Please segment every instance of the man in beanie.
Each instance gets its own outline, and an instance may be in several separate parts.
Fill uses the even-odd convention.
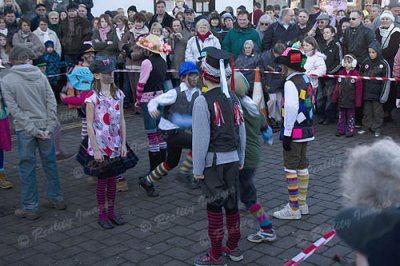
[[[276,58],[275,62],[282,65],[282,69],[286,76],[282,109],[282,113],[283,127],[281,128],[280,137],[283,142],[283,158],[289,196],[289,203],[280,210],[273,213],[274,217],[280,219],[301,219],[301,216],[309,213],[306,198],[309,180],[307,152],[307,145],[309,141],[314,140],[314,132],[313,119],[315,99],[309,77],[305,74],[304,65],[307,57],[299,50],[287,48],[282,55]]]
[[[160,164],[140,181],[140,186],[150,186],[178,165],[181,155],[183,149],[190,149],[188,157],[184,163],[184,168],[181,173],[186,176],[190,176],[192,169],[192,154],[191,150],[192,146],[192,112],[194,101],[201,93],[200,89],[197,87],[198,71],[195,64],[191,62],[184,62],[179,69],[179,76],[181,80],[180,86],[175,88],[152,99],[148,105],[148,109],[151,116],[157,120],[160,116],[159,106],[164,106],[165,108],[157,128],[161,130],[163,139],[167,142],[167,156],[165,161]],[[159,195],[154,192],[147,196],[152,196]]]
[[[15,210],[15,216],[32,220],[39,218],[38,210],[39,208],[39,198],[37,190],[36,169],[36,152],[38,149],[41,159],[43,169],[47,179],[47,207],[62,210],[66,208],[61,189],[55,154],[54,141],[52,137],[52,133],[57,125],[57,106],[53,91],[47,79],[36,66],[32,66],[33,52],[30,48],[15,46],[10,53],[10,61],[13,66],[1,82],[2,91],[5,101],[14,120],[17,138],[19,163],[19,171],[21,183],[21,195],[22,205],[20,209]]]
[[[244,258],[237,246],[240,239],[240,215],[238,210],[237,193],[239,170],[243,168],[246,136],[242,109],[239,101],[235,94],[227,90],[227,79],[231,76],[232,71],[229,65],[232,55],[225,51],[212,47],[208,47],[203,50],[206,56],[202,64],[202,75],[204,85],[208,88],[207,92],[196,99],[193,108],[193,136],[192,140],[193,162],[193,172],[195,179],[201,180],[202,188],[206,198],[208,225],[208,235],[211,243],[211,247],[206,254],[195,258],[195,265],[225,265],[223,253],[227,255],[232,261],[240,261]],[[228,237],[225,248],[222,243],[224,237],[223,214],[223,207],[225,209]]]

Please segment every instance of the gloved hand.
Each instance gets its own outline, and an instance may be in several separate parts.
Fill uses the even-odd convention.
[[[290,151],[291,150],[291,146],[292,138],[287,136],[284,136],[283,141],[283,149],[287,151]]]
[[[263,129],[261,133],[262,133],[262,137],[264,141],[264,145],[265,143],[271,145],[273,144],[273,132],[271,127],[269,126],[264,129]]]

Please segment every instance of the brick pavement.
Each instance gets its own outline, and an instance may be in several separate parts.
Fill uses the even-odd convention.
[[[156,184],[161,198],[147,198],[136,184],[138,175],[145,173],[148,166],[146,141],[140,116],[131,115],[127,118],[128,142],[141,158],[139,164],[124,175],[129,180],[130,188],[128,192],[117,193],[117,210],[124,215],[128,224],[109,230],[102,230],[97,224],[95,186],[88,184],[80,166],[73,160],[59,164],[63,190],[68,207],[66,211],[40,209],[41,219],[34,221],[30,221],[14,217],[13,212],[19,205],[18,163],[15,144],[13,152],[6,153],[6,172],[9,179],[15,184],[12,190],[0,190],[0,265],[174,265],[192,265],[195,256],[206,251],[208,245],[206,215],[200,190],[190,190],[175,180],[175,170]],[[257,225],[250,215],[242,209],[242,236],[240,247],[245,253],[245,259],[240,263],[229,263],[229,265],[281,265],[331,229],[333,218],[341,206],[340,190],[338,181],[346,150],[356,145],[373,142],[375,138],[371,135],[357,136],[352,138],[334,137],[335,125],[317,127],[316,132],[317,140],[309,144],[309,153],[311,178],[308,202],[310,206],[310,214],[297,221],[272,220],[279,237],[274,243],[252,244],[244,238],[256,229]],[[257,177],[258,196],[270,214],[285,203],[287,199],[286,185],[282,169],[282,149],[276,135],[273,147],[265,146]],[[337,254],[346,258],[346,265],[351,265],[354,253],[342,242],[335,237],[327,246],[318,251],[301,265],[342,265],[331,260]],[[61,119],[66,122],[74,122],[65,125],[62,134],[62,142],[68,152],[76,152],[80,139],[80,131],[73,112],[62,109]],[[384,126],[383,135],[390,136],[399,142],[400,122]],[[42,201],[45,195],[45,183],[42,170],[38,169],[39,194]],[[400,120],[398,109],[395,114],[396,121]]]

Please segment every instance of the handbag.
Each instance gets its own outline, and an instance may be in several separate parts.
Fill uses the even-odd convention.
[[[96,176],[100,179],[119,175],[123,173],[127,170],[131,168],[135,167],[139,159],[127,143],[127,156],[124,158],[120,157],[110,158],[104,155],[104,160],[101,162],[96,161],[93,156],[89,155],[87,151],[88,145],[88,135],[82,141],[80,145],[76,160],[82,165],[84,169],[84,173],[91,176]]]

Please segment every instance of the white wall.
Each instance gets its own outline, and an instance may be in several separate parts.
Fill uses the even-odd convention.
[[[233,7],[235,15],[236,15],[236,8],[240,6],[240,5],[244,5],[249,12],[250,13],[252,12],[253,8],[253,0],[243,0],[239,1],[235,0],[216,0],[215,3],[216,1],[215,7],[218,12],[220,12],[224,11],[226,6],[230,6]]]

